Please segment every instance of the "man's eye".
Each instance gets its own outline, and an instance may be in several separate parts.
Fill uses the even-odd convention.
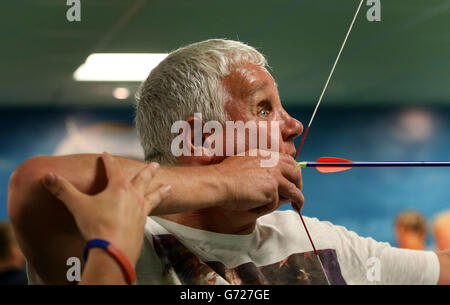
[[[261,109],[258,113],[258,117],[259,116],[264,118],[268,116],[269,112],[265,109]]]

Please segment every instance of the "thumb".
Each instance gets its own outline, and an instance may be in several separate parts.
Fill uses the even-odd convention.
[[[75,186],[66,179],[53,173],[48,173],[42,180],[43,185],[56,197],[63,202],[73,215],[75,208],[84,202],[80,199],[84,194],[79,191]]]

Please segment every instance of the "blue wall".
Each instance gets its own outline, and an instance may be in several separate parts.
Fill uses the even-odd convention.
[[[317,217],[346,227],[363,236],[371,236],[378,240],[394,243],[393,224],[397,213],[406,209],[413,209],[422,212],[430,221],[438,211],[450,208],[450,168],[356,168],[345,172],[330,174],[322,174],[311,168],[303,169],[305,203],[303,214]],[[312,126],[298,159],[303,160],[314,160],[321,156],[335,156],[357,161],[401,161],[450,160],[450,109],[356,108],[342,108],[330,109],[322,108]],[[291,113],[307,124],[312,111],[308,108],[306,113],[295,109]],[[429,246],[433,240],[428,240]]]
[[[406,209],[414,209],[420,211],[430,220],[439,211],[450,208],[450,168],[381,168],[355,169],[346,172],[331,174],[322,174],[311,168],[303,169],[305,203],[303,214],[345,226],[363,236],[371,236],[380,241],[394,242],[392,227],[396,213]],[[450,108],[411,109],[401,108],[331,108],[321,107],[298,159],[312,161],[321,156],[337,156],[359,161],[432,160],[450,160]],[[0,110],[1,145],[0,152],[0,219],[6,219],[7,185],[10,173],[24,160],[38,154],[51,154],[59,142],[66,136],[65,121],[68,116],[72,117],[82,125],[106,120],[123,122],[131,125],[133,121],[133,109],[87,109],[83,110],[39,108],[34,109],[20,108]],[[313,108],[287,108],[288,112],[307,125]]]

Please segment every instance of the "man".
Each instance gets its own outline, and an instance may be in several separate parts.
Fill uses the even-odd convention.
[[[400,248],[419,250],[424,250],[426,247],[426,239],[427,235],[426,222],[425,218],[419,213],[415,211],[405,211],[398,214],[396,218],[395,225],[395,231],[396,235],[397,243]]]
[[[437,250],[445,250],[450,249],[450,210],[446,210],[441,212],[437,215],[434,220],[433,228],[435,240]]]
[[[300,170],[292,156],[295,152],[293,139],[302,133],[302,125],[286,113],[281,104],[275,81],[267,70],[265,58],[253,48],[239,42],[224,40],[208,40],[176,50],[155,68],[140,89],[136,111],[137,128],[147,161],[155,161],[163,165],[149,186],[149,192],[164,184],[172,185],[172,193],[167,199],[153,209],[146,225],[144,242],[140,258],[136,266],[138,284],[224,284],[254,284],[258,283],[281,284],[410,283],[429,284],[450,282],[450,252],[422,252],[392,248],[387,244],[360,237],[342,227],[304,217],[318,249],[321,262],[314,254],[297,215],[291,211],[273,212],[282,204],[291,202],[296,209],[301,209],[304,202]],[[43,188],[39,181],[49,170],[65,177],[83,192],[91,194],[98,192],[105,186],[104,170],[96,155],[60,157],[39,157],[27,161],[19,167],[11,177],[8,201],[9,213],[28,261],[31,282],[66,283],[65,274],[67,257],[80,256],[85,244],[69,212]],[[247,151],[259,153],[254,155],[224,157],[224,152],[232,145],[243,141],[233,133],[226,132],[221,150],[214,146],[214,155],[204,144],[214,134],[208,130],[200,132],[200,142],[196,141],[195,124],[206,125],[211,121],[255,122],[259,132],[268,136],[257,139],[257,149],[264,141],[278,144],[277,162],[269,167],[260,166],[267,157],[262,150],[253,150],[251,138],[244,139],[244,149],[231,149],[236,155]],[[185,134],[184,154],[175,156],[172,143],[177,134],[172,132],[173,123],[181,120],[194,127],[194,132]],[[134,172],[143,165],[136,161],[120,159],[123,172]],[[367,262],[379,261],[375,275],[367,276]],[[269,128],[263,122],[278,122],[278,128]],[[214,143],[220,147],[220,139]]]

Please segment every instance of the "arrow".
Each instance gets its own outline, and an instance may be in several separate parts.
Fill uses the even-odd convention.
[[[298,162],[299,167],[314,167],[320,172],[324,173],[328,173],[339,172],[351,169],[355,167],[441,167],[450,166],[450,162],[446,161],[389,161],[367,162],[357,162],[341,158],[331,157],[321,157],[314,162],[305,161],[303,162]]]

